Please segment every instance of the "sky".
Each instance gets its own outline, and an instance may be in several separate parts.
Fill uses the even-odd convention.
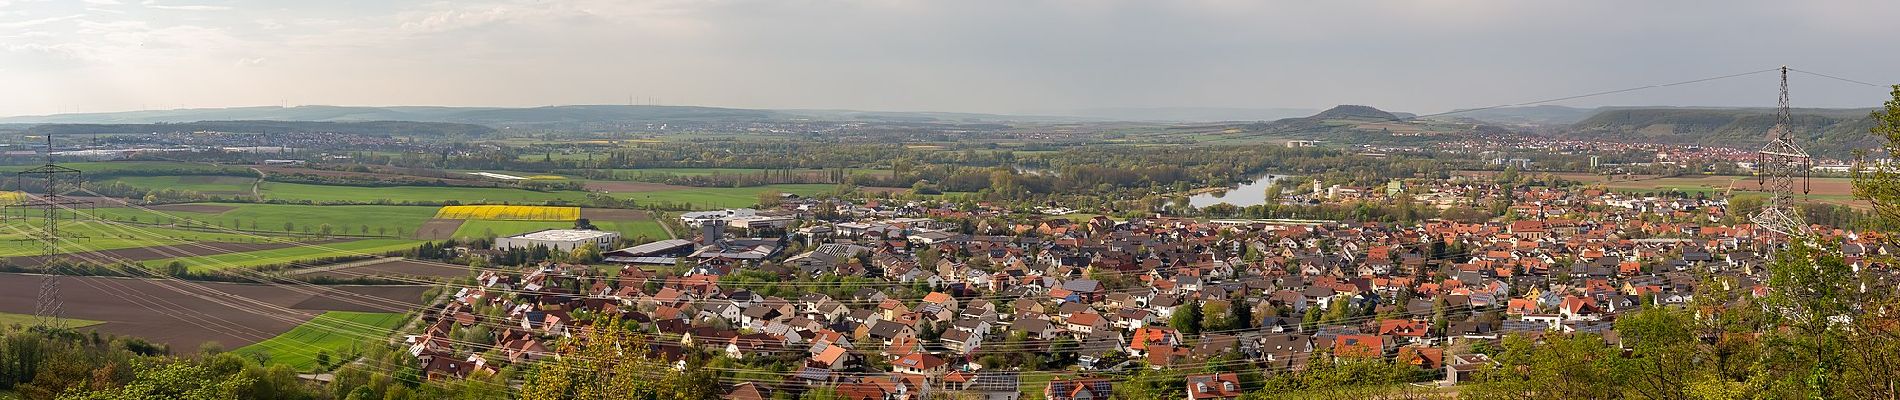
[[[1120,107],[1324,108],[1343,103],[1422,113],[1514,103],[1767,69],[1783,65],[1882,85],[1900,83],[1899,2],[1888,0],[1808,1],[1588,1],[862,0],[397,1],[393,0],[257,1],[206,0],[0,0],[0,116],[155,109],[288,105],[366,105],[531,106],[578,104],[650,104],[737,107],[1054,114],[1078,109]],[[1555,103],[1569,105],[1773,106],[1776,88],[1772,73]],[[1796,107],[1872,107],[1887,97],[1887,89],[1796,74],[1791,84]]]

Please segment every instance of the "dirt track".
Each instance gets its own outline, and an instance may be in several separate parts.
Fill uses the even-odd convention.
[[[314,288],[207,282],[184,282],[142,279],[93,277],[59,277],[64,316],[108,322],[88,328],[107,333],[139,337],[172,346],[175,352],[192,353],[205,341],[215,341],[230,349],[253,343],[286,331],[324,311],[408,312],[419,306],[425,286],[329,286]],[[0,312],[32,314],[42,276],[22,274],[0,274]],[[245,299],[290,309],[267,308],[247,303]]]

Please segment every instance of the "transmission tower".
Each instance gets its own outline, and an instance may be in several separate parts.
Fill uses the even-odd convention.
[[[1767,142],[1758,153],[1757,172],[1758,182],[1761,190],[1769,193],[1770,197],[1760,212],[1749,218],[1758,227],[1778,235],[1769,237],[1768,252],[1772,255],[1783,239],[1807,234],[1808,227],[1794,207],[1794,193],[1797,188],[1805,195],[1809,190],[1809,177],[1812,166],[1812,160],[1809,154],[1793,143],[1790,104],[1787,78],[1789,69],[1784,66],[1780,69],[1781,75],[1776,125],[1767,133]]]
[[[26,194],[27,199],[16,205],[8,206],[30,209],[43,208],[44,223],[29,240],[40,241],[44,247],[41,262],[44,270],[40,287],[36,297],[35,316],[37,325],[52,328],[63,328],[63,305],[59,292],[60,276],[53,271],[59,251],[59,243],[62,238],[58,228],[61,211],[77,205],[91,206],[93,202],[70,198],[65,195],[77,189],[82,181],[83,175],[81,171],[55,164],[52,158],[52,135],[47,136],[47,164],[16,173],[16,187],[28,193],[29,177],[44,185],[42,193],[38,195]]]

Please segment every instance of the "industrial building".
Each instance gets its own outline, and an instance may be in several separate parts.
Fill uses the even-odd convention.
[[[501,250],[513,248],[531,248],[537,246],[545,246],[554,250],[569,251],[589,243],[595,244],[597,248],[607,249],[620,237],[620,233],[608,231],[569,229],[548,229],[505,237],[497,238],[494,244],[494,249]]]

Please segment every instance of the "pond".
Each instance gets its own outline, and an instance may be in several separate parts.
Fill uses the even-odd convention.
[[[1266,204],[1265,189],[1274,182],[1292,178],[1291,176],[1269,173],[1259,175],[1252,181],[1224,191],[1209,192],[1192,196],[1189,201],[1192,206],[1198,208],[1210,206],[1215,204],[1226,203],[1241,207]],[[1291,193],[1296,189],[1282,186],[1286,193]]]

